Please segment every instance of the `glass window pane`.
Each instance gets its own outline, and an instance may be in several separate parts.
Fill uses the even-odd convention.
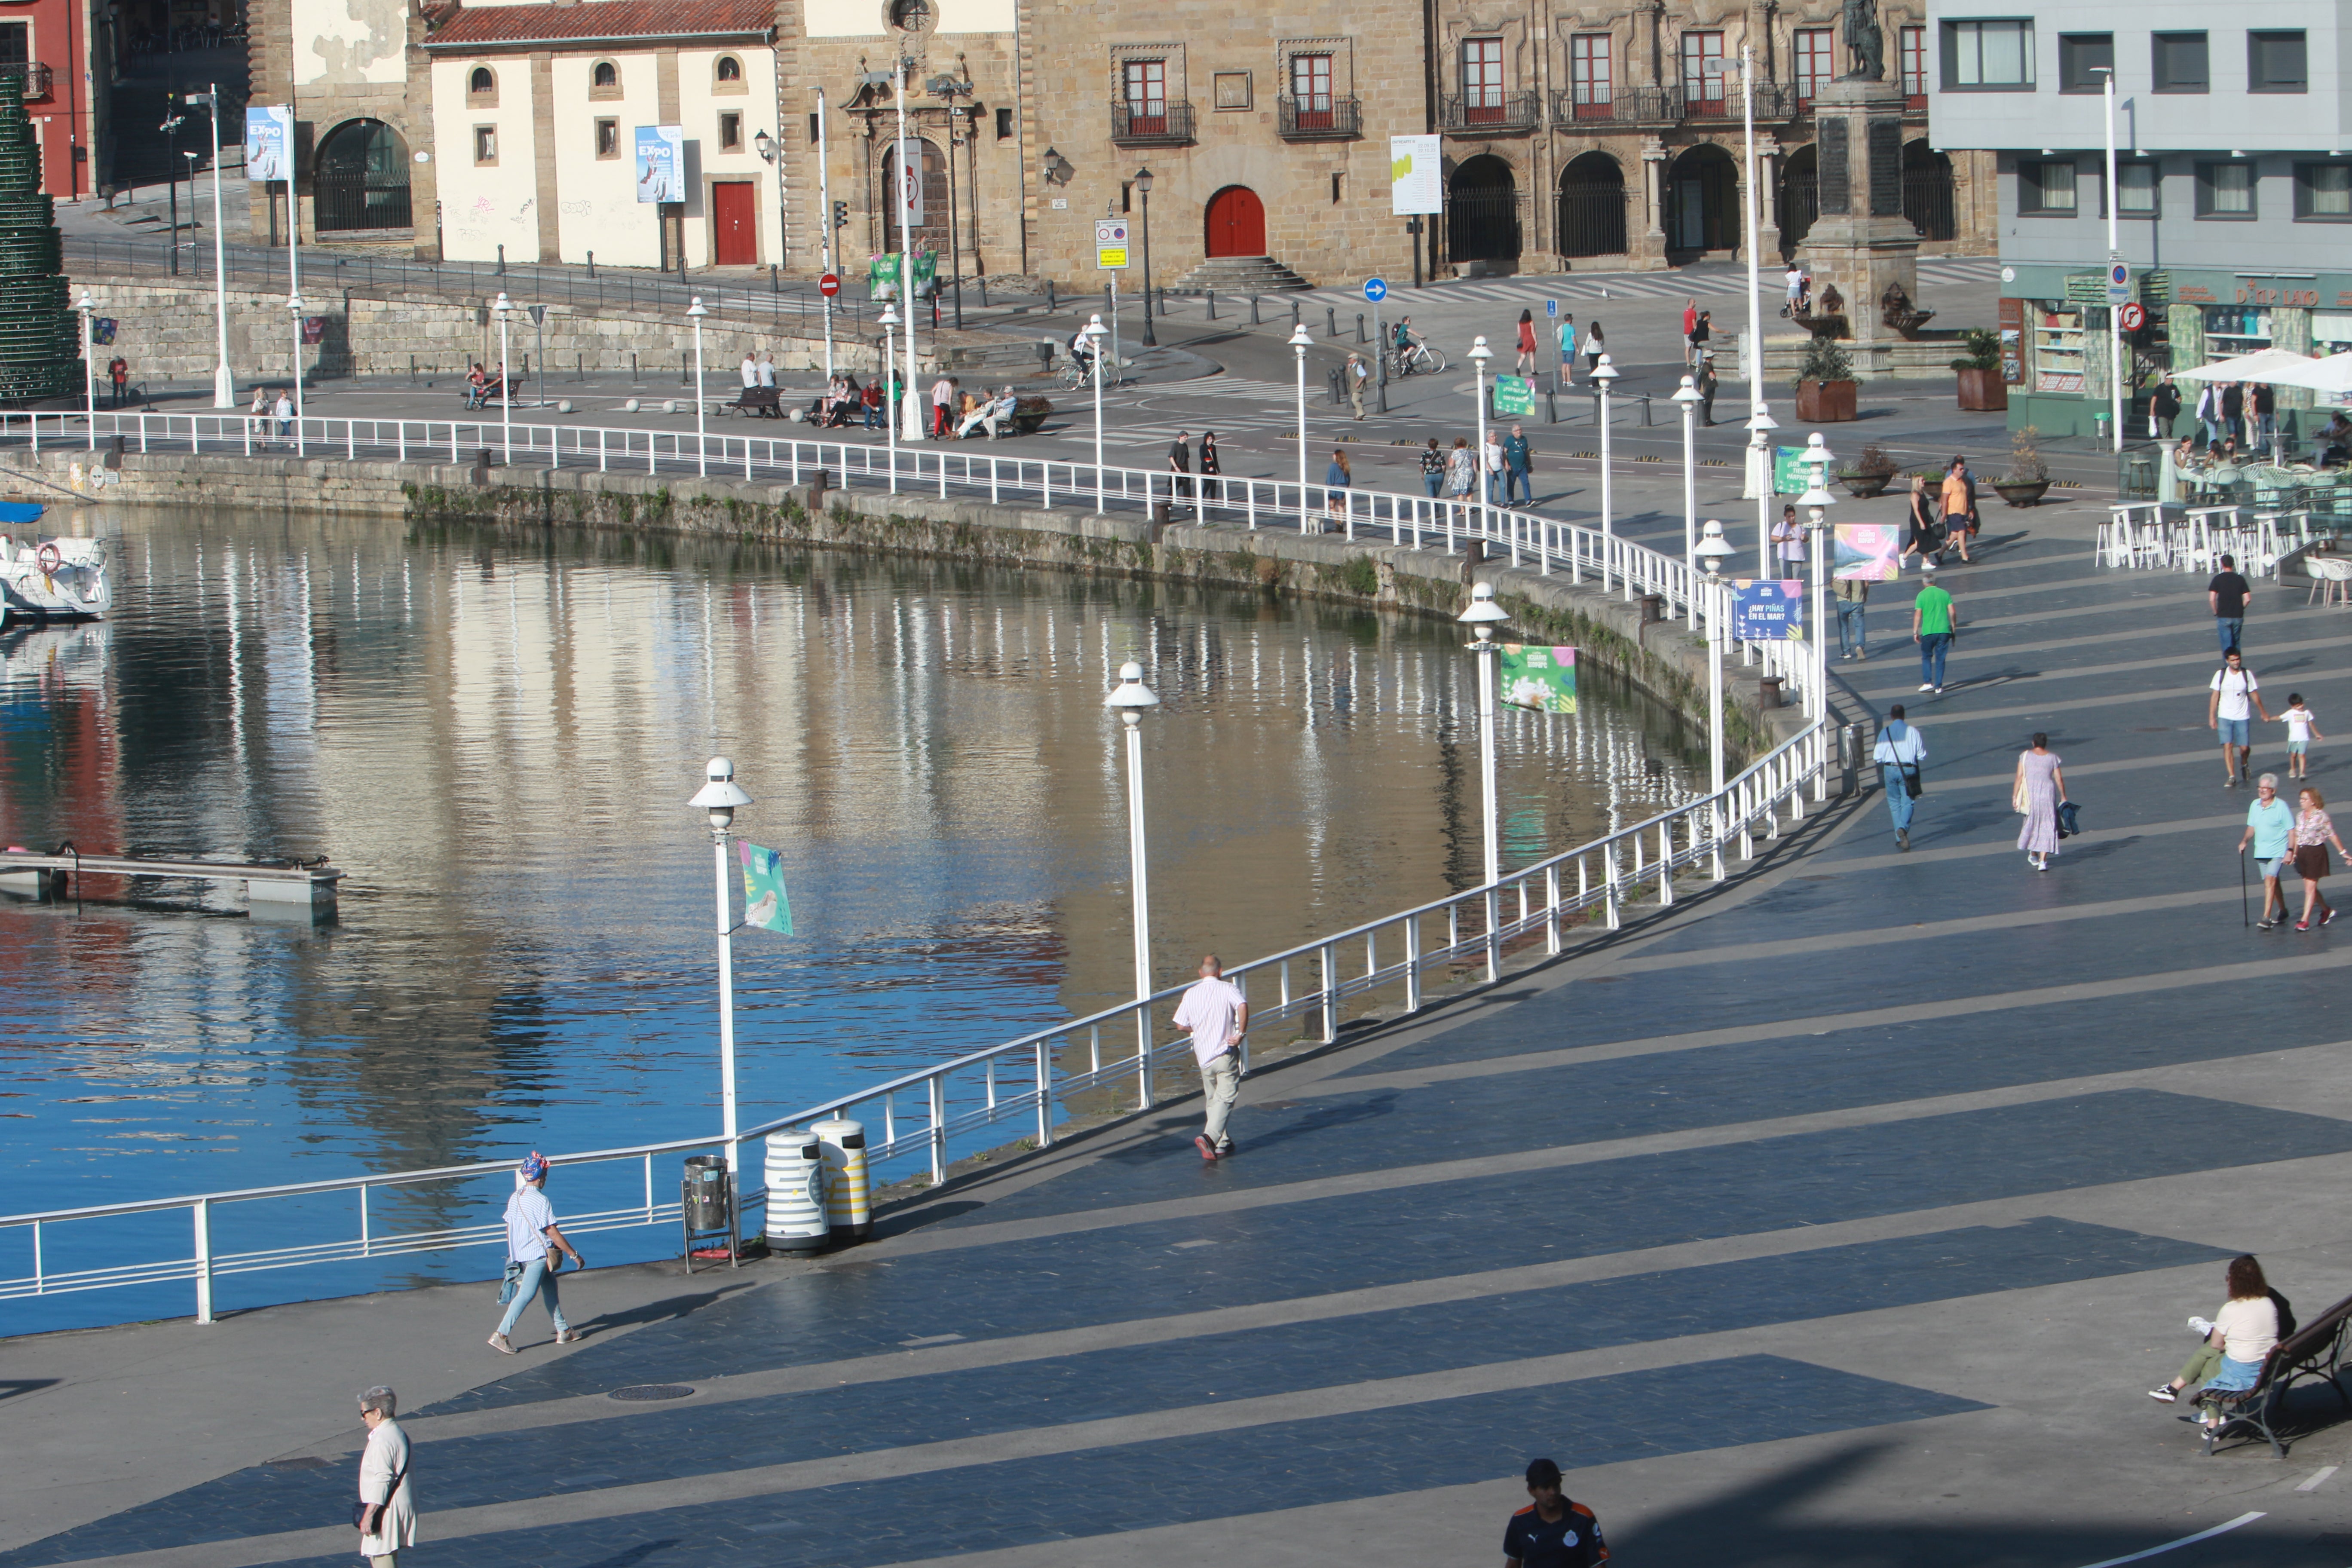
[[[1989,83],[2014,83],[2023,80],[2021,33],[2011,25],[1988,25],[1981,32],[1983,78]]]
[[[2314,216],[2336,217],[2352,216],[2352,164],[2314,164],[2306,167],[2309,210]]]

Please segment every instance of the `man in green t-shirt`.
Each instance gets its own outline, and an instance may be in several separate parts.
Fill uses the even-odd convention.
[[[1919,690],[1942,693],[1948,650],[1957,636],[1958,617],[1952,595],[1937,584],[1933,562],[1923,563],[1923,586],[1915,599],[1913,637],[1920,651],[1922,682]]]

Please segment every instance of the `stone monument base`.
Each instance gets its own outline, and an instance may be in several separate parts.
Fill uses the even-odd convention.
[[[1832,83],[1812,100],[1817,130],[1820,211],[1799,252],[1812,277],[1816,311],[1832,286],[1842,298],[1853,344],[1872,345],[1905,341],[1885,320],[1884,301],[1891,285],[1917,309],[1916,259],[1920,239],[1902,208],[1903,95],[1898,84],[1847,78]]]

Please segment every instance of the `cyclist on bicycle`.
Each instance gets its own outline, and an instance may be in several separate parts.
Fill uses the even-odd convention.
[[[1393,349],[1401,356],[1410,353],[1412,347],[1419,340],[1411,329],[1410,315],[1400,317],[1393,337]]]
[[[1092,374],[1094,360],[1093,344],[1086,328],[1082,327],[1074,331],[1068,345],[1068,354],[1078,370],[1081,381]]]

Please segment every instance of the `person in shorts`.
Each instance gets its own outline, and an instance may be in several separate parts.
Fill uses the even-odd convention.
[[[2263,773],[2257,782],[2257,801],[2250,805],[2239,849],[2242,857],[2251,844],[2265,893],[2264,912],[2257,925],[2267,931],[2285,922],[2285,901],[2277,879],[2287,857],[2295,814],[2277,795],[2278,780],[2275,774]]]
[[[2314,739],[2325,740],[2325,736],[2316,730],[2315,717],[2306,706],[2301,693],[2290,692],[2289,706],[2278,718],[2288,725],[2289,776],[2300,779],[2307,776],[2307,754],[2309,742]]]
[[[2265,721],[2273,719],[2259,696],[2259,683],[2251,671],[2245,669],[2241,650],[2233,646],[2225,652],[2223,666],[2213,675],[2209,690],[2209,728],[2216,730],[2225,758],[2225,787],[2238,787],[2251,757],[2250,726],[2251,711],[2259,711]]]
[[[1550,1458],[1539,1458],[1530,1463],[1526,1473],[1527,1489],[1533,1502],[1515,1511],[1507,1528],[1504,1546],[1507,1568],[1591,1568],[1608,1562],[1610,1555],[1592,1509],[1562,1495],[1560,1468]]]

